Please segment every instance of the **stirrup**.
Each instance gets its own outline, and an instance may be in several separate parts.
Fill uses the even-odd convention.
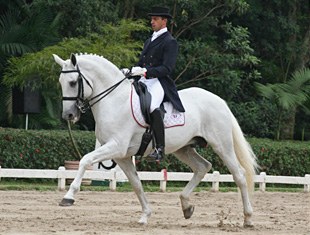
[[[150,154],[146,157],[146,160],[149,162],[158,162],[158,163],[163,159],[165,154],[164,153],[164,149],[162,148],[155,148],[154,152]]]

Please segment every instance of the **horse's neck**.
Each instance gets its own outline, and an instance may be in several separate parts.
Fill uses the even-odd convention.
[[[103,58],[95,56],[96,57],[90,57],[86,56],[80,61],[84,63],[85,69],[87,69],[89,78],[92,80],[93,86],[93,91],[92,95],[90,99],[105,91],[107,91],[106,93],[101,95],[92,102],[95,102],[106,94],[106,96],[96,103],[92,108],[93,115],[97,126],[99,125],[102,126],[110,125],[112,123],[122,123],[121,117],[124,118],[126,113],[130,114],[130,102],[129,104],[130,96],[131,85],[130,80],[126,79],[112,91],[110,93],[107,90],[120,81],[124,78],[124,76],[117,67],[107,60]]]
[[[130,80],[126,79],[120,83],[117,87],[92,107],[93,114],[96,124],[100,122],[104,125],[109,125],[109,123],[114,122],[119,119],[122,115],[126,113],[130,113],[130,102],[129,104],[130,97],[131,85]],[[114,85],[123,79],[121,75],[120,78],[114,79],[107,81],[101,82],[103,81],[98,81],[94,83],[93,97],[101,93]]]
[[[128,80],[126,80],[107,96],[97,103],[91,108],[95,122],[96,128],[96,136],[103,144],[107,141],[112,138],[117,138],[116,136],[120,135],[127,128],[129,128],[130,118],[130,86],[131,85],[127,84]],[[126,136],[123,136],[119,138],[126,138]]]
[[[88,57],[83,56],[85,57],[81,57],[81,71],[84,72],[84,71],[88,73],[88,76],[92,81],[94,85],[94,89],[98,89],[102,91],[111,86],[120,80],[121,80],[122,74],[118,69],[117,67],[107,60],[98,56]]]

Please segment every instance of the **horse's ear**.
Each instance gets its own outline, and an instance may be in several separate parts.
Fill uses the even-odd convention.
[[[72,53],[70,57],[70,59],[73,65],[76,66],[77,62],[77,60],[75,54]]]
[[[64,62],[65,61],[58,56],[59,55],[53,54],[54,59],[56,63],[57,63],[61,66],[63,66]]]

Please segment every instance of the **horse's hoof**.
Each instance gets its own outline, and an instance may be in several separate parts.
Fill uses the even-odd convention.
[[[63,198],[61,202],[60,201],[59,206],[72,206],[74,203],[74,199],[69,199]]]
[[[192,214],[193,214],[194,210],[195,207],[193,206],[188,207],[187,209],[183,210],[184,218],[187,219],[191,218]]]
[[[147,218],[142,218],[137,222],[141,225],[146,225],[147,223]]]
[[[243,227],[246,228],[253,228],[254,226],[254,224],[250,221],[246,221],[248,222],[244,222]]]

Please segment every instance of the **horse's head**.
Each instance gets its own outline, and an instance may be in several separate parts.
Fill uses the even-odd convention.
[[[81,112],[85,108],[83,102],[89,97],[90,97],[93,91],[93,85],[91,81],[84,77],[79,68],[76,56],[72,54],[70,59],[65,61],[58,56],[53,54],[54,59],[62,68],[61,75],[60,73],[59,81],[61,85],[63,98],[63,110],[62,117],[66,120],[71,120],[72,122],[76,122],[79,120]]]

